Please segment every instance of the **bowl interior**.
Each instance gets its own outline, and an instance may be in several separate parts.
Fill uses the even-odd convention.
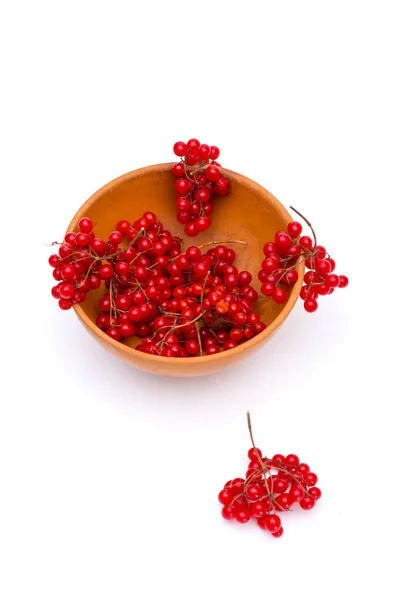
[[[183,249],[191,245],[199,245],[209,241],[245,240],[248,245],[228,244],[237,254],[235,265],[241,270],[248,270],[253,274],[253,286],[259,291],[260,285],[257,276],[263,257],[263,245],[268,241],[272,241],[277,230],[285,228],[290,219],[290,215],[268,191],[247,178],[228,170],[223,170],[231,183],[231,193],[225,197],[218,197],[213,201],[215,207],[212,217],[212,225],[210,229],[194,238],[185,238]],[[145,211],[153,211],[166,228],[174,235],[184,236],[183,227],[176,219],[174,183],[175,179],[170,170],[172,164],[163,164],[140,169],[122,176],[106,185],[93,195],[80,209],[69,226],[68,231],[76,230],[79,219],[85,215],[92,219],[96,235],[106,239],[110,232],[115,229],[119,220],[126,219],[131,222],[142,216]],[[268,298],[257,301],[256,309],[267,326],[279,315],[285,305],[278,305]],[[79,307],[93,323],[99,313],[97,303],[105,291],[103,286],[89,294],[86,301]],[[134,348],[139,342],[140,338],[133,338],[124,343]]]

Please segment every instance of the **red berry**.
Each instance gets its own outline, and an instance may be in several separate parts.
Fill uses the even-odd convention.
[[[315,505],[315,500],[313,496],[307,495],[305,497],[301,499],[299,503],[301,508],[305,510],[309,510],[313,508]]]
[[[282,288],[277,288],[275,287],[272,293],[272,298],[275,303],[281,304],[285,303],[287,299],[287,295],[286,291]]]
[[[61,298],[58,302],[59,307],[63,310],[69,310],[72,306],[73,305],[72,300],[68,299]]]
[[[297,467],[300,463],[300,461],[297,455],[293,454],[288,454],[285,459],[284,462],[287,466],[292,467]]]
[[[216,182],[220,177],[221,176],[221,172],[220,168],[214,165],[210,165],[205,169],[205,174],[208,180],[212,182]]]
[[[231,503],[234,497],[234,494],[231,489],[224,489],[219,493],[218,498],[218,499],[221,504],[228,505]]]
[[[304,307],[307,312],[311,313],[316,311],[318,307],[318,304],[315,299],[311,298],[307,298],[304,303]]]
[[[327,275],[325,279],[326,285],[331,288],[335,288],[339,286],[340,282],[340,277],[333,273],[331,273]]]
[[[120,335],[125,338],[127,338],[131,337],[136,334],[135,333],[135,329],[133,325],[128,322],[124,322],[120,324],[119,329]]]
[[[343,288],[347,287],[348,283],[349,283],[349,279],[344,275],[340,275],[339,278],[340,282],[339,283],[339,288]]]
[[[121,232],[119,231],[113,231],[109,236],[109,238],[108,238],[111,244],[117,246],[122,242],[123,237]]]
[[[116,341],[119,341],[120,339],[120,335],[119,328],[113,327],[111,327],[106,330],[106,334],[110,337]]]
[[[71,280],[75,277],[76,273],[76,272],[75,268],[73,264],[64,264],[66,265],[62,265],[60,269],[60,273],[63,279],[66,280]]]
[[[189,180],[183,177],[178,179],[177,179],[175,183],[175,188],[176,192],[182,196],[186,196],[189,192],[191,187],[190,182]]]
[[[59,257],[55,254],[54,254],[50,256],[48,260],[49,264],[53,269],[58,267],[59,261]]]
[[[78,225],[80,232],[85,233],[89,233],[92,231],[93,227],[93,223],[91,219],[87,217],[82,217],[84,218],[81,218],[78,224]]]
[[[297,485],[292,485],[291,489],[289,494],[290,500],[293,503],[298,502],[304,497],[305,493],[303,488]]]
[[[274,514],[269,514],[271,515],[267,515],[264,519],[265,524],[265,528],[272,533],[278,532],[281,527],[281,520],[279,516]]]
[[[316,474],[311,472],[307,472],[309,473],[305,474],[304,478],[307,484],[308,485],[314,487],[316,484],[318,480],[318,478]]]
[[[179,163],[175,163],[172,168],[172,172],[175,176],[176,177],[183,177],[185,174],[185,170],[184,163],[182,162],[177,162]]]
[[[210,149],[210,159],[213,160],[217,160],[220,154],[220,152],[219,148],[215,146],[211,146]]]
[[[129,221],[125,220],[122,220],[118,222],[117,226],[117,230],[124,236],[130,227],[130,225]]]
[[[242,505],[235,509],[234,513],[235,515],[235,519],[240,523],[245,523],[249,521],[251,517],[251,515],[250,511],[248,507],[244,505]]]
[[[321,490],[317,487],[312,487],[308,489],[308,494],[309,494],[316,500],[320,499],[322,494]]]
[[[313,242],[311,238],[308,236],[302,236],[301,238],[300,236],[299,242],[300,246],[301,246],[307,250],[312,250],[313,246]]]
[[[173,151],[175,154],[175,155],[180,157],[185,155],[187,149],[187,145],[183,142],[176,142],[173,147]]]
[[[287,493],[280,493],[279,495],[275,496],[274,501],[274,505],[277,505],[278,508],[285,511],[290,509],[293,503],[292,502],[289,494]],[[277,479],[274,483],[274,490],[275,492],[276,485],[279,481],[279,485],[284,484],[288,487],[288,483],[281,479]]]
[[[195,223],[196,229],[200,232],[206,231],[211,225],[211,218],[208,216],[201,216],[196,219]]]
[[[208,160],[208,159],[210,155],[210,147],[206,144],[201,144],[199,150],[199,152],[200,160],[204,161]]]
[[[331,266],[329,262],[328,261],[323,259],[324,260],[317,260],[315,264],[315,269],[316,271],[319,275],[323,276],[327,275],[330,271],[331,270]]]
[[[193,138],[189,140],[187,144],[187,148],[195,152],[197,152],[198,151],[200,147],[200,143],[198,139]]]
[[[222,509],[221,512],[222,515],[224,519],[229,520],[233,519],[235,516],[235,510],[233,507],[225,505]]]
[[[248,454],[248,458],[252,461],[257,460],[262,458],[262,453],[260,449],[252,447],[252,448],[249,449]]]
[[[282,527],[277,531],[273,532],[272,535],[277,538],[281,537],[282,536],[284,531]]]
[[[89,235],[86,233],[80,232],[82,233],[78,233],[75,238],[75,242],[77,246],[83,247],[87,246],[90,240]]]
[[[288,224],[287,228],[288,234],[292,237],[296,237],[300,235],[302,231],[302,226],[299,222],[293,221]]]
[[[292,245],[292,241],[290,236],[285,232],[284,231],[280,231],[275,234],[275,244],[278,249],[279,250],[284,252],[288,250]]]
[[[199,232],[198,230],[195,222],[192,221],[188,223],[185,226],[184,230],[186,235],[190,237],[195,237]]]
[[[315,255],[316,259],[317,259],[321,260],[325,258],[326,254],[326,250],[323,246],[319,245],[316,245],[315,248],[316,253]]]
[[[251,504],[250,509],[252,516],[257,519],[263,518],[266,514],[268,510],[268,504],[262,501],[258,501]]]
[[[246,490],[246,495],[249,500],[257,500],[261,498],[265,495],[265,491],[263,487],[259,485],[255,484],[253,485],[249,485]]]
[[[111,264],[102,264],[98,270],[98,274],[101,278],[102,279],[109,279],[113,276],[114,270]]]
[[[73,284],[67,283],[62,283],[59,288],[59,292],[62,299],[72,299],[75,293],[75,289]]]
[[[300,463],[297,470],[303,475],[304,475],[310,471],[310,467],[305,463]]]

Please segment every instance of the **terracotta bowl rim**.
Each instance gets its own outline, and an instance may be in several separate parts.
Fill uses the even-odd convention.
[[[299,279],[293,287],[286,303],[279,315],[268,325],[264,331],[233,349],[213,355],[179,358],[156,356],[138,351],[112,339],[96,326],[86,314],[80,305],[73,305],[73,309],[78,317],[94,335],[113,347],[118,351],[125,353],[127,357],[140,357],[154,364],[187,364],[194,365],[198,363],[211,363],[225,358],[228,354],[232,357],[251,348],[262,344],[283,322],[292,310],[299,296],[304,274],[304,263],[300,262],[298,266]],[[66,231],[72,231],[76,228],[79,220],[98,199],[114,185],[121,184],[134,178],[154,172],[166,171],[170,169],[174,163],[161,163],[136,169],[119,176],[101,187],[81,206],[72,219]],[[281,203],[269,192],[259,184],[249,178],[228,169],[223,168],[224,173],[228,175],[230,180],[248,185],[258,194],[265,197],[283,217],[286,222],[292,220],[291,215]]]

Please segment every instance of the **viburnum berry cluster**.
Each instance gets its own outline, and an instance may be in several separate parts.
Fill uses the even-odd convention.
[[[219,157],[220,151],[218,147],[205,144],[200,144],[199,140],[192,138],[187,143],[181,142],[176,142],[173,147],[174,154],[182,159],[172,166],[172,173],[177,178],[175,182],[177,218],[178,222],[185,225],[184,231],[187,236],[194,237],[208,229],[211,225],[211,215],[214,209],[212,201],[216,196],[226,196],[229,192],[229,180],[222,175],[221,164],[215,160]]]
[[[264,457],[262,451],[256,447],[253,438],[250,414],[246,413],[252,446],[248,452],[249,463],[245,478],[236,478],[227,482],[217,497],[222,505],[222,517],[228,520],[233,519],[240,523],[245,523],[254,518],[261,529],[268,531],[275,537],[279,537],[284,533],[279,513],[290,510],[298,504],[303,510],[311,510],[321,496],[321,491],[316,485],[318,479],[316,474],[312,472],[307,464],[301,462],[296,454],[276,454],[271,458]]]
[[[296,221],[288,223],[286,231],[278,231],[275,235],[274,242],[269,242],[265,244],[263,249],[265,257],[262,263],[262,267],[257,276],[262,283],[261,292],[264,296],[271,297],[274,302],[279,304],[285,303],[288,297],[288,290],[298,281],[298,274],[294,267],[303,261],[307,270],[304,277],[304,284],[299,295],[304,302],[304,309],[310,313],[315,312],[318,307],[317,300],[319,296],[329,295],[337,288],[345,288],[348,284],[348,276],[335,274],[335,262],[326,251],[325,247],[318,245],[314,229],[309,221],[295,209],[291,207],[309,226],[313,235],[313,239],[308,236],[302,235],[302,225]]]
[[[251,286],[252,276],[248,271],[239,271],[233,264],[236,258],[236,252],[221,242],[210,242],[198,247],[193,245],[183,252],[181,246],[183,240],[167,231],[153,212],[147,212],[132,224],[122,219],[106,240],[95,236],[92,220],[84,216],[78,223],[79,232],[67,233],[58,253],[50,256],[49,262],[53,269],[53,276],[58,282],[51,292],[58,301],[60,308],[67,310],[74,304],[84,302],[88,293],[105,283],[105,294],[99,299],[96,325],[116,341],[123,341],[135,336],[142,338],[136,349],[146,353],[168,357],[186,357],[206,354],[211,355],[234,348],[239,344],[255,336],[266,328],[254,306],[258,299],[258,292]],[[225,243],[246,244],[238,240]]]

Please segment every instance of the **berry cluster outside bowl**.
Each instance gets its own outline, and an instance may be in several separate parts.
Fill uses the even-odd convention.
[[[144,371],[164,376],[187,377],[205,375],[222,370],[248,357],[261,347],[282,324],[288,316],[299,296],[303,280],[304,266],[302,262],[296,267],[300,277],[291,289],[285,304],[275,304],[271,298],[260,299],[256,305],[262,320],[267,326],[264,331],[233,349],[217,354],[184,358],[171,358],[147,354],[134,349],[140,342],[140,338],[132,338],[123,343],[111,339],[105,332],[98,328],[95,322],[98,315],[98,302],[104,291],[104,285],[90,293],[84,303],[73,305],[76,315],[87,330],[101,345],[123,360]],[[250,271],[253,275],[253,282],[257,289],[257,274],[264,258],[263,247],[266,242],[273,240],[277,230],[284,230],[292,219],[289,213],[275,197],[257,183],[235,172],[223,169],[231,185],[231,191],[228,196],[217,199],[211,228],[194,239],[185,239],[183,250],[193,244],[198,245],[211,241],[242,240],[248,242],[246,246],[230,246],[237,251],[236,264],[240,270]],[[174,177],[171,171],[171,162],[142,168],[125,174],[104,185],[85,202],[72,219],[67,231],[78,231],[78,221],[85,216],[92,219],[96,233],[100,237],[108,236],[120,219],[135,220],[146,211],[153,211],[157,217],[172,234],[184,236],[181,226],[176,220]]]

